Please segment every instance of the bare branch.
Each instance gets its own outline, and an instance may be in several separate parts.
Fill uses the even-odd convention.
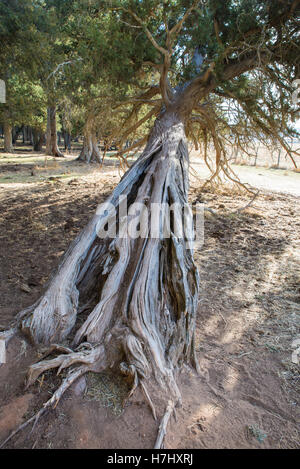
[[[182,28],[183,24],[193,10],[196,9],[198,4],[199,4],[199,0],[195,1],[194,1],[192,5],[186,12],[182,18],[169,32],[170,37],[174,36],[178,34]]]
[[[148,38],[155,48],[163,55],[168,54],[168,50],[159,45],[145,24],[140,17],[135,14],[132,10],[128,10],[124,9],[124,11],[129,13],[137,22],[144,30]]]

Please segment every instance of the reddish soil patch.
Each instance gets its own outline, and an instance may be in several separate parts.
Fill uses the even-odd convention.
[[[299,242],[298,237],[300,221],[295,208],[300,199],[290,196],[262,194],[251,207],[239,213],[231,213],[249,201],[230,193],[204,193],[201,200],[217,213],[206,212],[204,246],[196,250],[195,255],[201,278],[201,291],[197,323],[197,347],[201,370],[200,377],[185,366],[179,380],[183,398],[183,406],[177,410],[177,422],[172,417],[165,443],[166,448],[296,448],[299,444],[296,419],[299,367],[291,362],[292,344],[299,334],[300,291],[299,286]],[[1,269],[0,280],[1,326],[7,327],[19,310],[33,303],[41,294],[45,283],[72,239],[86,223],[99,202],[103,200],[117,182],[116,174],[104,172],[96,181],[80,179],[71,184],[61,182],[45,183],[3,191],[1,195],[0,231],[1,235],[0,251]],[[13,448],[152,448],[156,437],[158,424],[154,421],[142,394],[137,391],[120,416],[113,413],[116,390],[108,389],[107,406],[100,400],[89,397],[89,379],[73,386],[65,395],[57,407],[42,417],[32,432],[27,428],[11,440],[7,446]],[[24,393],[24,377],[29,364],[38,360],[37,351],[19,336],[9,344],[7,364],[0,366],[0,440],[4,439],[10,431],[40,408],[60,382],[61,378],[47,372],[42,380]],[[196,199],[197,195],[194,189],[192,199]]]
[[[28,409],[30,401],[33,396],[32,394],[26,394],[11,400],[9,404],[5,405],[1,408],[0,421],[0,433],[10,432],[14,430],[18,426],[22,423],[22,418],[26,413]]]

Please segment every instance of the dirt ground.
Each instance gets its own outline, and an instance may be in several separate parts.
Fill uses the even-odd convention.
[[[191,202],[203,202],[210,210],[205,210],[205,243],[195,249],[195,258],[200,272],[201,284],[197,322],[197,350],[201,371],[200,376],[187,366],[178,377],[183,398],[183,406],[177,409],[177,420],[172,418],[165,442],[165,448],[299,448],[298,418],[299,365],[294,363],[299,340],[300,286],[300,232],[299,197],[262,191],[249,208],[236,212],[250,201],[246,196],[238,196],[234,190],[225,187],[217,193],[200,193],[197,178],[191,178]],[[0,154],[0,308],[0,325],[7,328],[17,312],[33,303],[41,294],[45,283],[71,241],[90,218],[99,202],[103,201],[121,178],[115,159],[111,159],[101,168],[72,162],[72,158],[53,160],[37,154],[23,153],[10,157]],[[142,394],[138,390],[123,410],[122,397],[126,391],[118,376],[107,374],[83,378],[68,391],[56,408],[42,417],[33,430],[29,427],[16,436],[7,444],[7,448],[153,448],[159,423],[154,421]],[[51,372],[45,374],[37,384],[25,391],[24,384],[27,366],[39,359],[38,352],[19,335],[9,343],[6,364],[0,365],[0,442],[26,418],[34,414],[51,395],[62,379]]]

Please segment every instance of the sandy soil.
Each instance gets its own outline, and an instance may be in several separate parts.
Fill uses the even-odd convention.
[[[284,194],[289,194],[300,197],[300,172],[296,172],[292,170],[287,170],[263,167],[257,167],[245,165],[237,165],[233,164],[232,167],[235,173],[242,182],[253,188],[269,192],[276,192]],[[191,161],[192,170],[204,181],[209,175],[208,169],[202,161],[198,157],[194,156]]]
[[[204,202],[213,212],[205,212],[205,244],[194,253],[202,279],[197,321],[197,351],[201,369],[200,377],[188,367],[184,368],[179,379],[184,405],[177,410],[177,421],[171,420],[165,444],[166,448],[299,448],[297,420],[299,365],[292,363],[293,342],[299,338],[300,286],[299,198],[293,195],[262,192],[250,207],[237,213],[234,211],[250,202],[246,197],[239,197],[232,190],[200,194],[196,179],[192,183],[191,202]],[[41,294],[45,283],[71,241],[87,221],[97,206],[114,187],[120,176],[113,160],[100,169],[75,164],[69,160],[62,162],[49,161],[45,169],[43,157],[30,155],[27,162],[20,165],[0,158],[1,209],[0,216],[0,325],[6,328],[19,310],[33,303]],[[92,376],[82,379],[69,390],[56,408],[41,419],[31,433],[28,427],[6,446],[12,448],[152,448],[156,437],[158,425],[154,420],[139,390],[123,410],[121,404],[124,390],[118,377],[107,374],[96,379]],[[8,348],[7,363],[0,366],[0,441],[14,428],[31,415],[50,397],[61,378],[49,372],[35,385],[25,392],[24,382],[27,366],[38,359],[38,352],[20,336],[12,340]]]

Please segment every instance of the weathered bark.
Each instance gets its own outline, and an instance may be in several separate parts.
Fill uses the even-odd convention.
[[[175,113],[169,112],[162,115],[156,122],[145,149],[139,158],[126,173],[107,201],[105,207],[99,206],[95,215],[69,248],[42,298],[18,315],[17,319],[22,330],[34,343],[51,345],[49,352],[64,352],[53,359],[40,362],[30,367],[27,384],[32,385],[43,371],[58,367],[59,371],[75,364],[67,378],[71,382],[83,373],[90,370],[100,372],[106,368],[119,366],[119,370],[132,380],[132,392],[139,383],[156,418],[155,408],[148,390],[161,388],[167,401],[171,400],[173,406],[182,401],[176,382],[176,375],[184,361],[196,365],[194,342],[195,319],[198,291],[198,274],[193,259],[193,254],[186,244],[187,239],[192,239],[193,221],[188,204],[188,153],[183,124]],[[151,222],[149,209],[147,212],[148,221],[146,231],[141,237],[126,236],[128,223],[132,221],[133,213],[129,212],[137,202],[146,204],[148,209],[154,204],[162,204],[162,216],[155,236],[150,236]],[[105,238],[98,236],[114,213],[114,207],[120,216],[117,224],[118,236]],[[175,203],[189,211],[176,210],[168,219],[168,208]],[[178,236],[175,228],[178,223],[185,224],[185,230],[182,237]],[[57,401],[68,386],[65,380],[56,394]],[[127,196],[128,212],[123,214],[122,199]],[[163,236],[170,220],[171,233],[169,237]],[[69,340],[70,347],[55,345]]]
[[[97,162],[101,163],[101,156],[97,141],[97,136],[93,133],[86,132],[85,136],[84,137],[83,146],[77,160],[87,162],[85,163]]]
[[[47,134],[46,153],[49,155],[58,157],[62,157],[64,156],[58,147],[57,141],[56,118],[56,107],[54,104],[53,106],[49,106],[47,110]]]
[[[8,153],[13,153],[14,151],[13,145],[12,142],[12,125],[5,121],[4,124],[4,151]]]

